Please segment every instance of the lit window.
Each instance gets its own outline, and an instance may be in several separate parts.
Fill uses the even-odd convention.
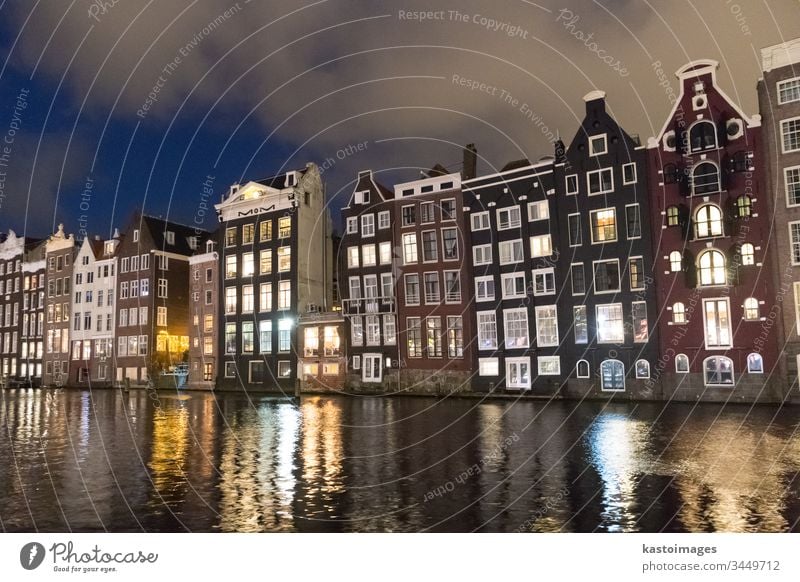
[[[289,309],[291,306],[291,281],[280,281],[279,286],[278,309],[281,310]]]
[[[615,303],[613,304],[602,304],[596,306],[597,343],[620,343],[624,341],[624,325],[622,303]]]
[[[505,362],[506,366],[506,387],[526,390],[530,388],[531,381],[530,372],[530,359],[526,357],[524,358],[506,358]]]
[[[711,285],[726,285],[725,260],[724,256],[720,251],[714,250],[708,250],[701,254],[699,260],[699,271],[700,285],[706,286]]]
[[[497,349],[498,345],[496,315],[495,311],[487,311],[483,312],[477,312],[478,332],[478,350],[493,350]]]
[[[291,235],[291,217],[281,217],[278,221],[278,238],[289,238]]]
[[[734,373],[732,360],[723,356],[713,356],[705,359],[703,364],[705,385],[710,386],[732,386],[734,383]]]
[[[237,274],[237,259],[236,255],[227,255],[225,261],[225,275],[226,279],[236,278]]]
[[[707,299],[703,301],[705,321],[706,347],[709,348],[730,347],[732,337],[728,303],[727,299]]]
[[[362,236],[373,236],[375,232],[375,218],[374,214],[366,214],[361,216],[361,231]]]
[[[741,264],[744,266],[753,265],[755,264],[754,249],[753,245],[749,243],[742,244],[740,249],[741,259]]]
[[[392,260],[392,253],[391,242],[382,242],[379,244],[380,264],[383,265],[391,264]]]
[[[528,217],[529,221],[534,221],[545,220],[549,218],[549,208],[547,200],[532,202],[528,203]]]
[[[624,364],[618,360],[606,360],[601,363],[601,389],[604,391],[624,391],[625,387],[625,379]]]
[[[410,264],[418,262],[417,242],[416,233],[408,233],[403,235],[403,242],[404,264]]]
[[[254,291],[252,285],[244,285],[242,288],[242,313],[252,313],[254,309]]]
[[[291,267],[291,247],[287,246],[279,247],[277,251],[278,271],[281,272],[286,272],[290,271]]]
[[[407,325],[407,349],[409,357],[418,358],[422,356],[421,318],[417,317],[408,317],[406,321]]]
[[[560,375],[560,356],[540,356],[537,358],[538,372],[539,375]]]
[[[551,256],[552,252],[551,236],[548,234],[530,237],[531,254],[531,258]]]
[[[261,242],[267,241],[271,240],[272,236],[272,223],[271,219],[267,219],[260,222],[259,227],[259,238]]]
[[[634,257],[629,259],[628,263],[629,279],[631,290],[640,290],[645,288],[644,261],[642,257]]]
[[[750,321],[759,320],[759,304],[758,299],[751,297],[745,299],[744,304],[744,319]]]
[[[557,320],[557,309],[555,305],[549,306],[537,306],[535,310],[537,334],[537,345],[540,347],[546,347],[557,346],[559,342],[559,338]]]
[[[716,236],[722,236],[722,214],[720,209],[716,205],[710,204],[706,204],[699,207],[695,214],[695,229],[697,238],[702,238]]]
[[[686,323],[685,305],[681,302],[675,302],[672,307],[672,323]]]
[[[270,311],[272,310],[272,283],[261,283],[260,288],[259,306],[259,310],[263,312]]]
[[[736,201],[736,209],[737,217],[742,218],[748,217],[752,216],[752,199],[748,195],[743,195],[738,197]]]
[[[575,341],[576,344],[584,344],[588,343],[588,327],[587,308],[585,305],[573,306],[573,322]]]
[[[247,252],[242,255],[242,277],[252,277],[255,271],[254,256],[253,252]]]
[[[447,316],[447,338],[448,358],[459,358],[463,357],[463,321],[461,316]]]
[[[272,273],[272,249],[265,249],[260,251],[259,259],[260,257],[259,266],[259,273],[263,275]]]
[[[253,353],[254,349],[254,323],[251,321],[242,322],[242,353]]]
[[[591,229],[592,243],[597,243],[612,242],[617,240],[616,219],[615,209],[611,208],[597,210],[590,212],[591,224]]]
[[[427,356],[438,358],[442,356],[442,326],[440,317],[426,317],[426,334]]]
[[[632,302],[632,314],[633,334],[634,342],[640,343],[648,341],[649,335],[649,329],[646,310],[646,303],[643,301]]]
[[[673,251],[669,253],[670,269],[673,272],[680,272],[683,268],[683,258],[682,254],[678,251]]]
[[[796,265],[800,264],[800,222],[797,221],[789,223],[789,229],[791,249],[791,256],[792,264]]]
[[[355,316],[351,318],[351,339],[352,345],[357,346],[363,345],[363,321],[361,316]]]
[[[237,309],[237,292],[235,287],[227,287],[225,291],[225,314],[235,314]]]
[[[289,352],[291,348],[291,343],[292,319],[280,319],[278,327],[279,331],[278,342],[278,352]]]
[[[228,228],[226,230],[225,247],[232,247],[236,246],[237,234],[237,229],[234,227]]]
[[[479,358],[479,376],[499,376],[499,362],[497,358]]]
[[[499,244],[499,260],[501,265],[503,265],[522,262],[523,258],[523,252],[522,241],[519,239],[509,241],[501,241]]]
[[[242,226],[242,244],[252,244],[254,241],[255,229],[254,224],[247,224]]]
[[[750,353],[747,358],[747,368],[749,373],[761,374],[764,372],[763,363],[763,359],[761,355],[757,353]]]
[[[527,313],[527,309],[522,308],[516,309],[508,309],[504,310],[505,347],[508,349],[523,348],[529,347],[529,333]]]
[[[369,245],[362,245],[362,260],[363,266],[374,266],[377,264],[376,249],[374,243]]]
[[[348,268],[358,268],[360,265],[359,254],[359,250],[357,246],[348,247],[347,258],[348,256]]]
[[[680,223],[680,215],[679,210],[677,206],[669,206],[666,210],[667,222],[667,226],[678,226]]]

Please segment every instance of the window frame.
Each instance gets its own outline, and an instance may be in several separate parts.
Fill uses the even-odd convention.
[[[599,304],[595,305],[596,338],[597,345],[620,344],[625,342],[625,316],[624,307],[622,302],[613,302],[615,303]],[[600,326],[596,324],[599,320],[599,313],[601,309],[617,308],[618,306],[620,313],[619,321],[621,328],[621,339],[616,339],[617,336],[611,339],[601,339]],[[609,321],[607,317],[605,321]]]
[[[489,211],[481,211],[470,214],[470,227],[472,232],[490,229],[490,215]],[[476,229],[476,218],[479,224]],[[483,225],[485,218],[485,226]]]
[[[625,366],[623,362],[617,359],[609,358],[602,361],[600,365],[600,379],[601,391],[606,392],[624,392],[626,389],[626,375]],[[616,367],[621,367],[622,373],[621,380],[622,378],[622,387],[620,388],[612,387],[610,388],[606,386],[604,368],[605,364],[609,364]]]
[[[592,261],[592,284],[593,294],[598,295],[620,293],[622,288],[622,274],[620,269],[619,258],[613,259],[600,259]],[[614,289],[598,291],[596,286],[597,270],[597,266],[600,264],[607,264],[610,263],[616,263],[617,269],[618,286]]]
[[[553,355],[551,356],[537,356],[537,374],[540,376],[561,376],[560,356]],[[545,372],[542,368],[542,364],[546,364],[549,363],[556,363],[556,370],[552,372]]]
[[[588,196],[596,196],[610,193],[614,191],[614,178],[613,167],[607,167],[595,170],[587,171],[586,174],[586,178],[587,192]],[[600,190],[593,192],[591,188],[591,177],[595,174],[599,176]],[[602,189],[603,182],[602,177],[605,172],[610,176],[610,187],[607,189]]]
[[[795,152],[800,151],[800,116],[796,116],[790,118],[784,119],[780,121],[779,128],[781,151],[783,154]],[[798,135],[798,139],[797,137],[798,147],[790,149],[786,149],[786,145],[784,137],[784,125],[787,125],[791,123],[795,123],[799,126],[797,127]]]
[[[776,83],[776,94],[778,105],[782,105],[796,102],[800,101],[800,76],[781,80]],[[796,84],[798,89],[798,98],[786,100],[782,100],[781,94],[782,86],[792,84],[792,83]]]
[[[557,347],[560,342],[560,335],[558,325],[558,313],[557,304],[550,305],[539,305],[535,306],[536,347]],[[555,325],[555,341],[541,341],[540,322],[540,313],[546,310],[552,310],[552,318],[548,316],[546,319],[552,319]]]
[[[616,208],[614,207],[607,207],[603,208],[595,209],[589,211],[590,217],[590,241],[592,245],[599,245],[617,242],[619,239],[619,232]],[[595,221],[594,217],[599,213],[609,211],[613,212],[614,222],[614,239],[595,240]],[[603,226],[604,231],[608,226]]]
[[[702,370],[704,387],[720,387],[731,388],[735,387],[735,367],[732,359],[722,355],[717,354],[706,357],[703,361]],[[719,382],[715,383],[709,382],[706,368],[708,360],[717,360],[721,362],[726,359],[730,365],[730,375],[731,379],[730,383]],[[716,374],[720,374],[718,367]]]
[[[608,143],[607,134],[603,133],[598,135],[590,136],[588,141],[589,149],[589,157],[595,157],[607,154],[608,152]],[[599,142],[602,144],[602,151],[596,148],[595,144]]]
[[[629,185],[637,183],[637,165],[634,161],[630,163],[627,163],[622,165],[622,179],[623,185]],[[626,174],[627,170],[632,170],[632,179],[627,179]]]
[[[475,301],[479,302],[496,301],[496,294],[495,277],[491,275],[481,276],[474,277],[475,289]],[[487,288],[485,284],[490,281],[492,285],[492,294],[490,296],[485,292]],[[483,297],[479,291],[479,285],[483,283],[484,291]]]

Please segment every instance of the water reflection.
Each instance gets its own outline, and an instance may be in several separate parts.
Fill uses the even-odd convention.
[[[0,392],[0,526],[5,531],[476,531],[797,531],[800,514],[800,449],[794,410],[711,406],[489,402],[411,398],[305,398],[298,404],[284,399],[205,394],[159,394],[158,400],[144,392],[12,390]]]

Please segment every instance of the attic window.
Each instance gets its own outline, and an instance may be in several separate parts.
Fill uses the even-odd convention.
[[[175,243],[175,233],[172,231],[166,231],[165,233],[166,239],[166,243],[170,245],[174,245]]]
[[[453,187],[453,182],[445,182],[440,185],[440,190],[445,190],[454,188]]]
[[[370,199],[370,195],[369,191],[364,191],[360,192],[355,192],[355,204],[369,204]]]
[[[420,192],[423,193],[428,193],[433,191],[434,190],[434,186],[432,185],[425,185],[420,188]]]
[[[105,243],[105,254],[109,255],[113,254],[114,248],[114,243],[110,241]]]
[[[213,250],[214,245],[213,241],[210,240],[206,242],[206,252],[212,252]]]
[[[590,155],[593,156],[601,155],[607,153],[607,143],[606,134],[599,135],[590,137],[589,141],[590,151]]]
[[[286,180],[285,182],[287,187],[294,186],[296,185],[296,176],[294,172],[287,172],[286,176]]]
[[[198,240],[196,236],[190,236],[192,237],[188,237],[188,242],[190,249],[195,250],[197,249],[198,245]]]
[[[139,230],[137,229],[136,228],[133,232],[133,242],[138,242],[139,240]]]

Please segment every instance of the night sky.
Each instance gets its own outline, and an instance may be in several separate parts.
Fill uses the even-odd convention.
[[[718,59],[720,84],[750,114],[757,113],[755,87],[760,71],[760,48],[800,36],[800,6],[793,0],[763,2],[685,1],[458,2],[250,1],[127,0],[21,1],[0,2],[0,141],[0,229],[43,238],[61,221],[69,233],[108,236],[116,226],[122,228],[135,208],[180,222],[215,228],[214,211],[203,214],[203,183],[212,183],[215,203],[233,182],[262,178],[313,161],[321,165],[335,219],[360,169],[372,168],[385,185],[413,179],[436,162],[460,171],[461,145],[476,142],[481,173],[495,171],[509,160],[551,155],[553,134],[571,140],[584,113],[582,96],[595,88],[607,91],[609,109],[628,131],[645,139],[660,130],[678,86],[673,72],[691,59]]]

